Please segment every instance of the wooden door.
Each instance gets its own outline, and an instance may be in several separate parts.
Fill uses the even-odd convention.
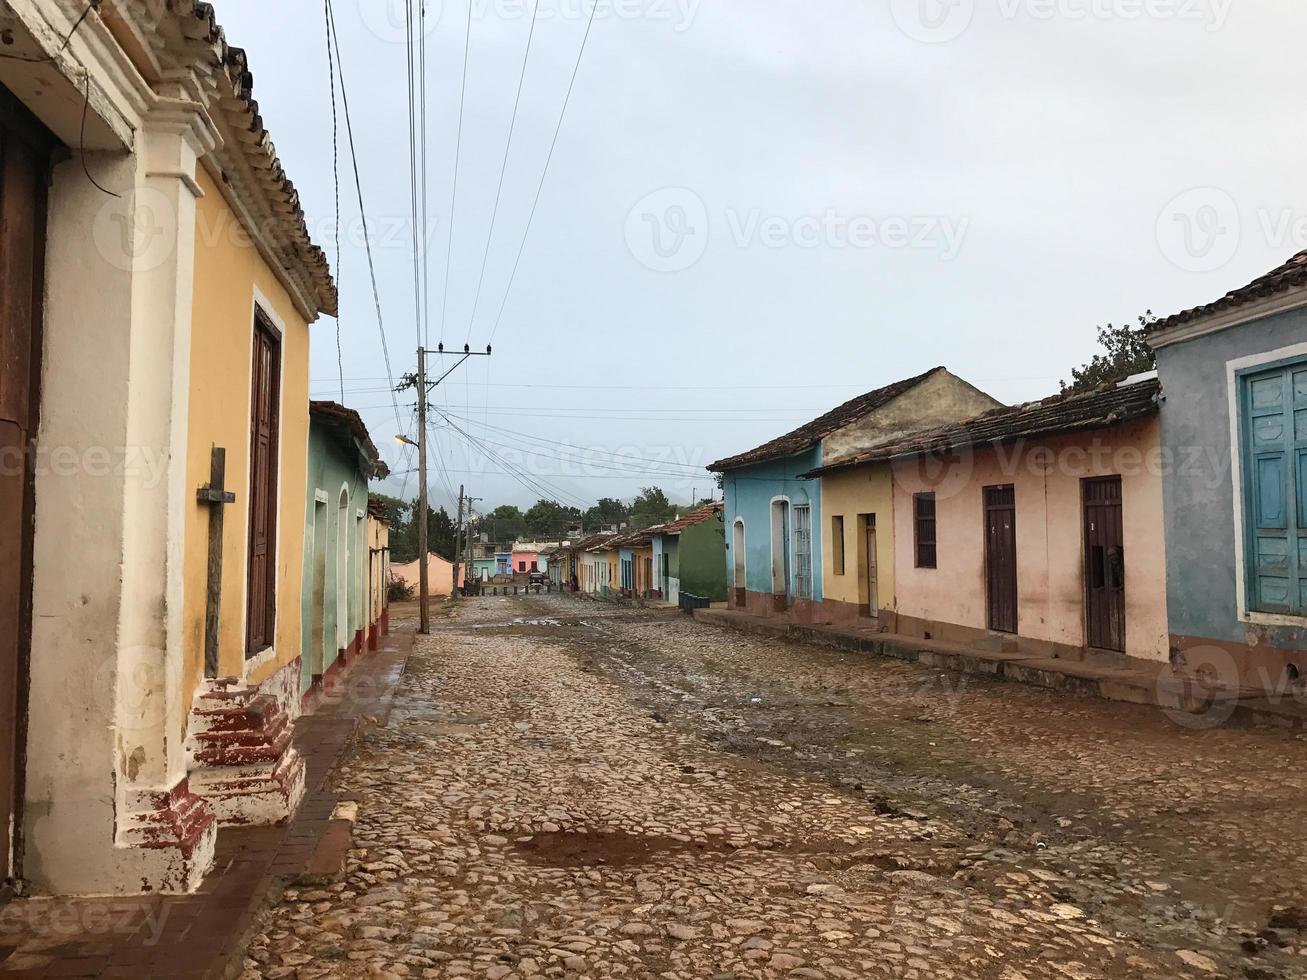
[[[250,437],[251,453],[250,469],[247,622],[246,651],[252,657],[273,644],[275,624],[278,441],[280,396],[280,335],[260,310],[254,324]]]
[[[985,487],[984,498],[986,529],[986,571],[988,626],[992,631],[1016,634],[1018,630],[1018,596],[1015,497],[1014,486]]]
[[[880,607],[878,591],[878,567],[877,534],[876,518],[874,513],[866,516],[866,571],[868,610],[869,617],[876,618]]]
[[[1125,652],[1125,580],[1122,514],[1122,485],[1120,477],[1085,480],[1083,484],[1087,642],[1090,647]]]
[[[34,503],[30,456],[38,421],[45,227],[49,162],[54,141],[6,90],[0,86],[0,900],[4,897],[7,882],[20,872],[14,828],[21,827],[31,609],[31,576]]]

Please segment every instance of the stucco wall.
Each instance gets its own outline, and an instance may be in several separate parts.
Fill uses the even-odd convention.
[[[327,427],[311,420],[309,437],[301,610],[303,663],[301,673],[301,687],[306,690],[315,675],[327,671],[339,657],[338,628],[340,617],[338,606],[338,532],[342,489],[347,491],[348,576],[346,629],[348,639],[365,626],[365,601],[362,584],[367,580],[368,547],[366,521],[356,518],[360,509],[366,513],[368,481],[359,469],[357,454],[346,452],[336,437]],[[314,584],[319,560],[323,579],[323,619],[320,650],[314,635]],[[321,491],[327,499],[319,504],[315,491]]]
[[[877,530],[877,578],[879,609],[895,610],[895,569],[894,500],[892,474],[889,464],[875,464],[829,474],[821,478],[822,509],[824,517],[823,536],[834,535],[834,518],[841,515],[844,520],[845,570],[843,575],[834,574],[834,547],[824,547],[825,599],[862,606],[868,602],[866,535],[858,519],[860,515],[875,514]]]
[[[433,554],[429,556],[428,569],[428,585],[431,596],[449,596],[453,594],[453,563],[438,555]],[[409,563],[391,566],[392,577],[410,584],[415,591],[419,588],[420,564],[416,560]]]
[[[1237,557],[1240,529],[1236,528],[1232,448],[1231,401],[1228,361],[1266,354],[1268,361],[1280,360],[1307,344],[1307,310],[1296,310],[1161,348],[1157,351],[1159,371],[1166,395],[1162,410],[1162,441],[1170,459],[1165,482],[1165,523],[1168,546],[1168,599],[1173,635],[1307,651],[1307,621],[1300,627],[1253,624],[1239,608],[1237,582],[1242,573]]]
[[[245,633],[249,503],[251,366],[255,302],[260,303],[282,332],[279,447],[275,654],[256,663],[246,679],[258,685],[299,655],[301,638],[301,595],[309,385],[309,327],[268,265],[244,235],[220,188],[202,167],[196,176],[203,193],[197,216],[187,467],[187,486],[195,488],[209,481],[211,445],[227,448],[226,485],[237,494],[237,502],[226,509],[223,544],[224,563],[220,623],[221,670],[225,676],[245,676]],[[182,724],[203,673],[208,547],[208,507],[191,500],[186,518],[184,631],[186,656]]]
[[[693,595],[720,601],[725,600],[727,586],[726,533],[722,515],[718,513],[708,520],[683,530],[678,537],[679,589]]]
[[[899,615],[978,630],[987,630],[983,487],[1010,484],[1015,487],[1019,636],[1078,648],[1086,644],[1084,580],[1082,477],[1122,475],[1126,605],[1126,654],[1163,662],[1169,657],[1159,424],[1156,417],[1082,435],[1051,439],[1040,444],[982,449],[939,474],[909,461],[893,464],[896,595]],[[932,490],[936,493],[938,568],[915,568],[912,494]]]
[[[947,371],[936,371],[923,382],[864,418],[833,433],[824,440],[824,459],[830,461],[852,452],[866,448],[895,436],[975,416],[1000,406],[999,402]]]
[[[793,546],[792,524],[794,506],[811,505],[813,528],[813,600],[820,600],[823,594],[822,513],[819,482],[798,477],[821,465],[822,452],[820,446],[791,457],[724,473],[725,526],[728,530],[726,561],[727,580],[731,581],[732,546],[729,530],[739,518],[745,526],[747,589],[752,592],[769,594],[773,592],[771,516],[773,498],[784,497],[790,500],[791,550]],[[788,594],[794,594],[792,561]]]

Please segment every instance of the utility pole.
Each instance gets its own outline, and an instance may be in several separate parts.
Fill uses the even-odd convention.
[[[454,573],[456,583],[461,573],[465,588],[469,578],[469,573],[466,569],[467,557],[471,550],[471,526],[474,503],[483,502],[483,498],[477,498],[469,495],[464,496],[465,488],[460,485],[460,517],[458,526],[457,549],[456,554],[458,559]],[[466,517],[464,517],[464,502],[466,506]]]
[[[419,553],[420,633],[426,635],[430,633],[429,592],[429,572],[428,513],[429,505],[427,475],[427,393],[425,363],[426,350],[420,347],[417,352],[418,427],[419,431],[418,455],[419,459],[418,548]]]
[[[492,349],[488,344],[484,352],[474,352],[465,344],[458,361],[433,382],[427,382],[425,360],[428,350],[420,347],[417,351],[417,375],[407,375],[395,391],[417,388],[418,393],[418,454],[419,458],[418,545],[420,556],[419,576],[420,634],[430,634],[428,561],[429,557],[428,534],[428,514],[429,506],[427,476],[427,398],[429,393],[472,356],[492,356]],[[400,443],[411,444],[411,440],[401,434],[395,437]],[[443,356],[445,352],[442,342],[435,352]]]
[[[458,592],[459,582],[462,567],[463,543],[463,516],[465,492],[465,485],[460,485],[457,515],[455,561],[453,571],[453,592],[456,597]]]

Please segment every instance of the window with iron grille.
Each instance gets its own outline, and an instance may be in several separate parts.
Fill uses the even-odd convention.
[[[811,507],[804,505],[794,507],[795,530],[794,535],[795,563],[794,575],[796,598],[812,598],[812,562]]]
[[[935,493],[931,492],[914,494],[914,527],[916,568],[937,568],[937,530]]]

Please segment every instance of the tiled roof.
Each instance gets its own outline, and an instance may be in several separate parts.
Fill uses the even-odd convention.
[[[219,82],[218,101],[211,111],[221,112],[240,135],[238,152],[245,157],[260,191],[271,206],[269,219],[260,229],[272,239],[282,263],[297,265],[310,278],[318,311],[335,317],[337,310],[337,292],[325,252],[312,242],[298,192],[285,172],[253,96],[253,78],[244,49],[229,45],[211,3],[194,0],[172,0],[167,9],[175,13],[183,40],[192,57],[208,62],[207,69],[216,69],[212,77]]]
[[[1161,389],[1160,383],[1154,375],[1081,394],[1057,396],[1018,407],[996,409],[971,419],[897,439],[830,463],[803,475],[815,477],[862,464],[1012,441],[1019,439],[1105,428],[1156,413]]]
[[[331,401],[310,401],[310,416],[318,419],[333,429],[346,432],[361,444],[372,466],[372,471],[369,476],[383,478],[389,475],[388,467],[381,460],[377,449],[359,413],[354,410]]]
[[[816,446],[825,437],[877,410],[944,369],[937,367],[920,375],[891,384],[862,395],[843,404],[801,427],[747,452],[720,460],[708,465],[707,470],[717,472],[757,464],[794,455]]]
[[[1147,329],[1150,334],[1188,323],[1208,315],[1234,310],[1241,306],[1296,288],[1307,286],[1307,250],[1297,254],[1281,265],[1243,287],[1233,290],[1214,302],[1186,310],[1154,323]]]
[[[689,528],[703,523],[711,519],[716,515],[724,512],[724,503],[715,502],[692,511],[677,520],[656,528],[649,529],[656,535],[676,535]]]

